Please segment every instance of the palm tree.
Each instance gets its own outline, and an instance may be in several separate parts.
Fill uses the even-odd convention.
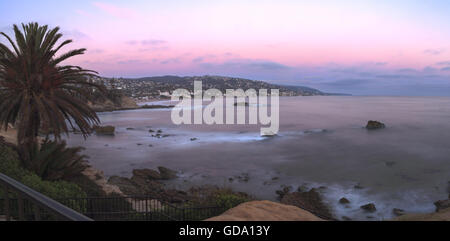
[[[36,142],[39,131],[52,134],[56,140],[60,139],[62,134],[68,134],[69,126],[74,130],[74,123],[85,137],[91,133],[91,126],[99,124],[99,119],[95,112],[87,104],[87,99],[89,99],[93,88],[101,87],[89,81],[89,77],[95,76],[97,72],[70,65],[61,65],[61,63],[71,57],[84,54],[86,49],[78,49],[72,50],[58,56],[56,55],[61,48],[72,42],[72,40],[66,40],[56,45],[62,36],[58,27],[49,30],[48,25],[40,26],[36,23],[30,23],[26,25],[22,24],[23,32],[14,24],[15,42],[7,34],[0,32],[5,37],[11,48],[0,42],[0,128],[8,129],[8,122],[16,125],[18,132],[17,136],[20,153],[24,161],[31,161],[30,152]]]

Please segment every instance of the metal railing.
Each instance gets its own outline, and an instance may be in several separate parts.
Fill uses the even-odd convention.
[[[79,212],[95,221],[198,221],[222,214],[227,209],[223,207],[195,207],[185,203],[177,205],[154,199],[148,196],[116,196],[114,197],[98,197],[76,198],[71,198],[55,199],[61,204]],[[5,201],[9,203],[10,210],[16,210],[12,216],[18,217],[18,210],[22,210],[22,216],[27,220],[34,220],[34,207],[33,203],[23,199],[21,206],[19,203],[21,201],[17,198],[11,198],[7,201],[0,198],[0,205],[4,207]],[[41,212],[41,220],[55,220],[49,215],[45,215]],[[0,207],[0,216],[3,210]]]
[[[115,196],[113,197],[100,197],[72,198],[58,199],[58,201],[69,207],[79,210],[85,215],[97,221],[198,221],[222,214],[227,208],[214,206],[210,207],[197,207],[187,203],[174,204],[153,198],[149,196]]]
[[[2,207],[5,218],[8,221],[12,219],[16,220],[56,220],[79,221],[92,221],[92,219],[36,191],[13,179],[5,175],[0,173],[0,189],[2,186]]]
[[[146,221],[191,221],[202,220],[219,215],[227,209],[223,207],[196,207],[186,203],[181,203],[177,205],[163,201],[155,199],[149,196],[122,196],[92,197],[82,197],[52,199],[3,174],[0,173],[0,220],[4,220],[8,221],[13,220],[58,220],[81,221]]]

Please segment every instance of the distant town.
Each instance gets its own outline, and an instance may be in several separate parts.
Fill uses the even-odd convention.
[[[117,78],[95,77],[91,79],[94,83],[103,84],[108,90],[115,90],[120,92],[124,95],[132,98],[138,101],[144,101],[152,99],[165,99],[170,98],[172,92],[179,88],[193,90],[193,85],[195,80],[202,81],[204,90],[213,88],[218,89],[223,92],[227,89],[241,89],[245,90],[249,89],[253,89],[257,90],[262,89],[279,89],[280,96],[302,96],[323,95],[327,95],[327,94],[312,88],[300,86],[289,86],[272,84],[265,82],[239,78],[219,76],[194,76],[190,77],[170,76],[158,76],[160,77],[130,78]]]

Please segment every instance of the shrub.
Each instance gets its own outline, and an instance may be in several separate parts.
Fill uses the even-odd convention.
[[[56,182],[45,181],[35,174],[21,167],[19,158],[16,152],[9,147],[4,146],[0,145],[0,173],[4,174],[49,197],[54,199],[74,197],[86,197],[86,194],[75,184],[64,181],[54,181]]]
[[[25,166],[44,180],[52,181],[63,180],[67,181],[75,177],[80,176],[83,171],[89,166],[85,155],[81,155],[80,152],[84,149],[81,147],[67,147],[65,141],[58,142],[45,139],[40,146],[35,143],[31,156],[31,161]]]
[[[219,207],[223,207],[227,209],[228,209],[232,208],[242,203],[250,201],[251,200],[247,197],[242,195],[231,193],[230,194],[224,193],[220,193],[215,196],[215,201],[217,206]]]

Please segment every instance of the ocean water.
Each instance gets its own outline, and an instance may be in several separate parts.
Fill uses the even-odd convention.
[[[83,145],[92,166],[104,171],[106,176],[116,175],[129,176],[134,168],[155,168],[161,165],[180,171],[180,178],[167,184],[179,188],[187,188],[193,185],[213,184],[247,192],[258,198],[276,200],[275,192],[283,185],[292,186],[294,190],[301,186],[308,187],[326,187],[320,189],[327,203],[332,207],[334,215],[338,218],[345,216],[360,220],[380,220],[393,218],[392,209],[399,208],[409,212],[434,212],[433,202],[448,197],[450,176],[450,97],[367,97],[345,96],[314,96],[310,97],[280,97],[280,131],[278,136],[267,138],[259,136],[261,126],[247,125],[173,125],[170,118],[171,109],[147,109],[99,113],[102,124],[116,126],[116,136],[90,136],[86,141],[79,135],[70,135],[67,141],[72,146]],[[370,131],[363,128],[368,120],[379,120],[386,124],[386,129]],[[377,212],[369,214],[364,212],[358,207],[371,202],[377,206]],[[148,129],[159,130],[169,136],[162,138],[152,137]],[[337,202],[343,196],[352,202],[345,207]],[[248,176],[248,181],[239,180],[238,176]]]

